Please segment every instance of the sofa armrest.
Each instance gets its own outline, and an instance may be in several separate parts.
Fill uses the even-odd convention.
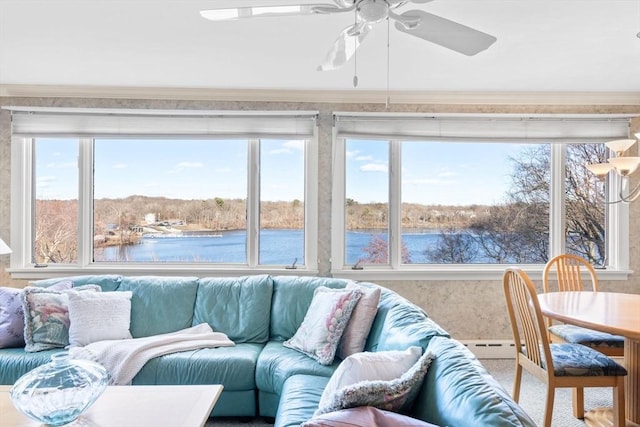
[[[424,379],[421,390],[415,402],[411,414],[416,417],[438,425],[453,427],[480,427],[501,425],[535,427],[535,423],[504,389],[486,370],[474,355],[462,344],[455,340],[442,337],[435,337],[430,341],[427,351],[432,351],[435,356]]]

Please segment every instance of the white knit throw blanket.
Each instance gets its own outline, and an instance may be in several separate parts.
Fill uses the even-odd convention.
[[[148,360],[166,354],[203,348],[226,347],[236,345],[224,333],[214,332],[208,324],[204,323],[195,326],[170,333],[140,338],[120,340],[108,340],[91,343],[86,346],[71,348],[69,352],[72,358],[91,360],[102,364],[108,371],[110,375],[109,385],[128,385]]]

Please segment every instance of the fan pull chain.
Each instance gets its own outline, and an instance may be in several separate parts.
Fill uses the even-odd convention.
[[[387,61],[386,92],[385,107],[388,111],[390,102],[389,90],[390,86],[390,52],[390,20],[387,15]]]
[[[636,35],[639,39],[640,37],[640,33],[639,31]],[[639,8],[639,12],[640,12],[640,1],[638,2]],[[639,13],[639,17],[640,17],[640,13]]]
[[[357,88],[358,84],[357,69],[357,56],[358,40],[359,34],[356,34],[354,38],[354,67],[353,88]],[[357,10],[354,16],[354,25],[357,25]]]
[[[353,86],[355,88],[357,88],[358,84],[357,67],[357,49],[354,53],[354,67]]]

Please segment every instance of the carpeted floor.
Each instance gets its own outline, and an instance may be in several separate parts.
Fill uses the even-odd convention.
[[[521,392],[520,404],[537,424],[541,424],[543,416],[546,387],[538,380],[524,370]],[[554,427],[584,427],[586,423],[572,417],[572,410],[571,389],[558,389],[556,392],[552,423]],[[511,395],[514,376],[514,359],[483,359],[482,363],[498,382],[499,381]],[[611,388],[590,388],[585,390],[585,406],[586,410],[611,406],[612,398]],[[266,427],[273,426],[263,419],[243,420],[217,419],[211,418],[205,427]]]

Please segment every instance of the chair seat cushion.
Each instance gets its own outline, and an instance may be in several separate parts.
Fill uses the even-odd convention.
[[[627,374],[626,370],[612,359],[595,350],[583,345],[577,344],[564,343],[560,344],[550,344],[550,348],[553,360],[555,376],[623,376]]]
[[[590,347],[599,347],[624,348],[624,337],[603,332],[593,330],[573,325],[562,324],[549,327],[549,332],[559,337],[566,342],[586,345]]]

